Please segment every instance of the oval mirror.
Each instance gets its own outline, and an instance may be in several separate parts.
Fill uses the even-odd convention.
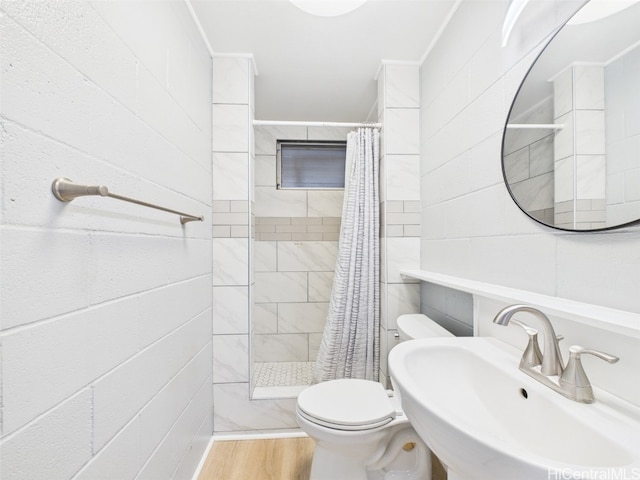
[[[504,179],[514,201],[530,217],[546,225],[564,230],[578,231],[603,230],[624,226],[640,220],[640,4],[632,1],[591,0],[557,33],[539,56],[524,80],[511,107],[503,137],[502,161]],[[594,8],[608,3],[626,7],[606,17],[594,12]]]

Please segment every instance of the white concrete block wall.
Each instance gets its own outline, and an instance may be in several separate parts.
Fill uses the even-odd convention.
[[[524,11],[506,48],[500,47],[502,23],[509,1],[463,1],[439,42],[421,67],[421,128],[422,184],[427,185],[439,168],[448,165],[451,179],[470,178],[464,191],[456,190],[441,198],[424,195],[422,205],[423,231],[421,243],[421,264],[424,269],[640,313],[640,229],[634,228],[598,234],[574,234],[557,231],[538,224],[524,215],[512,201],[503,182],[500,168],[502,131],[510,104],[544,37],[584,2],[551,1],[531,2]]]
[[[4,2],[0,6],[0,72],[2,137],[0,235],[1,304],[0,333],[1,380],[0,477],[8,479],[189,478],[212,433],[211,252],[211,59],[183,2]],[[206,217],[206,221],[180,225],[178,216],[110,199],[85,196],[65,205],[51,195],[51,181],[62,175],[81,183],[108,185],[111,191]]]

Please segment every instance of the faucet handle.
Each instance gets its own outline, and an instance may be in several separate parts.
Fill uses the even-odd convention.
[[[521,367],[534,367],[542,364],[542,353],[539,347],[538,340],[537,341],[538,331],[526,324],[516,319],[512,319],[511,322],[523,328],[529,337],[528,343],[523,353],[520,364]]]
[[[590,354],[595,356],[610,363],[616,363],[619,359],[619,357],[595,350],[586,348],[578,345],[574,345],[569,348],[570,357],[562,375],[559,380],[559,384],[565,392],[569,392],[572,398],[578,401],[586,403],[592,403],[594,399],[592,387],[582,365],[581,358],[581,354]]]

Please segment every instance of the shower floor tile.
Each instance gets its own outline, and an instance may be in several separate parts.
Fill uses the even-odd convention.
[[[300,392],[310,385],[312,380],[312,373],[315,362],[256,362],[254,365],[254,387],[252,397],[254,399],[283,398],[297,398]]]
[[[307,386],[311,384],[313,367],[315,362],[256,362],[254,365],[254,387],[278,387]]]

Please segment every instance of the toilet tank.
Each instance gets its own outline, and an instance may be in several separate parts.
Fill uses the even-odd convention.
[[[400,341],[422,338],[445,337],[453,337],[454,335],[427,316],[423,314],[405,314],[398,317],[397,322],[397,328]]]

